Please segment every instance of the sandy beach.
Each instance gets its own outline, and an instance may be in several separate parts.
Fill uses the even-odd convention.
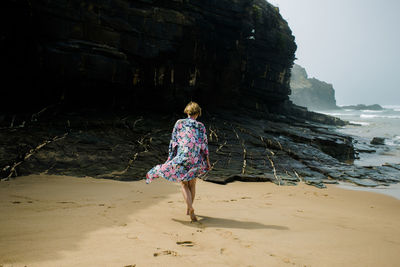
[[[198,180],[196,198],[194,206],[200,222],[190,223],[185,207],[179,185],[159,179],[147,186],[144,181],[124,182],[109,180],[60,176],[31,175],[0,183],[0,266],[165,266],[397,266],[400,259],[400,201],[392,197],[376,193],[346,190],[330,184],[327,189],[319,189],[303,184],[292,187],[278,186],[272,183],[249,183],[237,182],[226,185],[219,185]]]

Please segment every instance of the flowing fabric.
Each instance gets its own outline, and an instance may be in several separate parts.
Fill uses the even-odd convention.
[[[208,168],[206,158],[208,154],[208,141],[204,125],[193,118],[179,119],[174,126],[169,147],[169,155],[167,161],[163,164],[158,165],[152,168],[146,175],[146,183],[150,183],[154,179],[161,177],[174,182],[189,181],[207,172]]]

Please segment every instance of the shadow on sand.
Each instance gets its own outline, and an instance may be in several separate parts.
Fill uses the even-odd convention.
[[[185,221],[172,218],[173,221],[178,222],[184,225],[199,228],[205,228],[209,227],[220,228],[228,228],[249,229],[264,229],[285,230],[289,230],[289,228],[285,226],[273,225],[266,225],[261,223],[248,221],[241,221],[232,219],[224,218],[211,217],[207,216],[197,215],[198,221],[196,222]]]

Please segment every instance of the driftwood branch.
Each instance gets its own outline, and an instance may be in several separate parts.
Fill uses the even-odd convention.
[[[69,133],[66,133],[61,136],[56,136],[49,140],[47,140],[37,146],[29,151],[24,157],[23,159],[19,161],[14,163],[11,167],[9,166],[8,166],[2,169],[4,170],[8,170],[6,169],[10,168],[10,172],[8,176],[0,181],[3,181],[8,180],[13,176],[17,176],[17,170],[16,170],[18,166],[28,159],[33,155],[39,150],[45,146],[53,142],[55,142],[65,138],[68,134]]]
[[[214,131],[211,127],[210,125],[209,129],[210,133],[210,141],[213,141],[213,136],[215,136],[217,143],[218,141],[218,134],[217,136],[216,131]]]
[[[247,161],[246,159],[247,155],[247,151],[245,146],[243,138],[242,141],[238,134],[233,125],[231,125],[234,132],[236,136],[236,137],[240,143],[242,147],[243,151],[243,161],[241,174],[243,175],[245,172],[246,167],[247,165]]]
[[[294,170],[293,171],[298,179],[301,181],[304,181],[298,173]]]
[[[272,159],[267,155],[268,160],[269,160],[271,165],[273,169],[273,174],[275,178],[278,182],[279,185],[281,185],[281,180],[282,179],[278,178],[276,170],[275,165]]]

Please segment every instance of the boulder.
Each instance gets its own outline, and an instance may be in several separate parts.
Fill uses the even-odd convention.
[[[375,137],[371,140],[370,144],[377,145],[384,145],[385,143],[385,138],[379,137]]]

